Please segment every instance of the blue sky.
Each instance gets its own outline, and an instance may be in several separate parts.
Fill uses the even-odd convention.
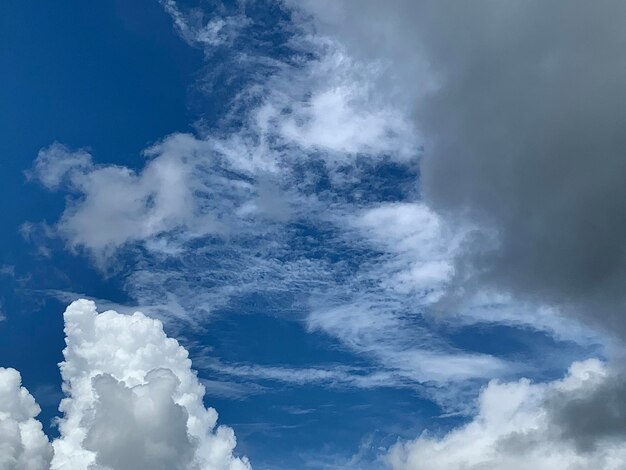
[[[491,398],[509,384],[531,395],[565,390],[561,377],[600,376],[620,343],[603,332],[608,323],[580,314],[575,305],[556,302],[548,284],[543,297],[530,296],[516,284],[499,285],[509,274],[489,278],[490,258],[471,257],[478,241],[502,237],[499,247],[506,247],[504,218],[493,208],[494,225],[481,225],[489,204],[459,216],[431,186],[437,182],[426,156],[441,128],[453,143],[462,133],[462,124],[446,126],[411,109],[415,100],[446,106],[445,79],[425,73],[421,58],[404,60],[391,32],[389,45],[371,46],[358,29],[360,20],[377,24],[375,3],[356,13],[350,1],[343,13],[325,1],[318,4],[265,1],[185,3],[117,0],[108,2],[10,2],[3,6],[2,22],[0,136],[3,223],[0,230],[0,366],[20,370],[22,382],[42,408],[39,418],[49,439],[63,439],[62,380],[57,363],[66,360],[63,310],[76,298],[94,299],[100,311],[113,309],[124,315],[139,310],[163,323],[165,332],[188,351],[199,380],[205,388],[204,405],[217,409],[220,423],[234,429],[237,456],[247,456],[255,469],[440,469],[475,461],[460,444],[458,461],[420,467],[413,453],[431,455],[434,444],[448,445],[455,429],[469,434],[488,412]],[[486,419],[483,434],[506,433]],[[391,10],[388,24],[406,27]],[[551,427],[534,420],[539,433]],[[540,447],[538,460],[549,463]]]

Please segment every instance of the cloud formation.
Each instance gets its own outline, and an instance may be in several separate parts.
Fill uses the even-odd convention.
[[[516,470],[531,468],[541,470],[599,468],[606,470],[621,469],[626,458],[626,448],[619,432],[612,435],[596,434],[592,437],[594,446],[582,448],[568,433],[572,430],[558,418],[560,410],[564,407],[580,407],[579,398],[604,388],[614,379],[602,363],[595,359],[572,364],[568,373],[563,379],[543,384],[535,384],[526,379],[509,383],[493,381],[482,391],[478,399],[478,413],[469,423],[453,430],[441,437],[425,432],[416,440],[395,445],[386,458],[392,470],[499,470],[505,468]]]
[[[239,30],[247,24],[247,18],[242,14],[229,16],[225,15],[216,15],[206,21],[204,12],[200,9],[192,9],[188,12],[183,13],[175,1],[171,0],[161,0],[161,5],[173,20],[174,26],[178,33],[189,45],[198,46],[207,50],[229,43],[238,34]]]
[[[146,313],[205,322],[216,310],[236,304],[238,298],[260,293],[278,305],[279,313],[305,312],[308,330],[327,333],[355,352],[367,356],[400,382],[457,381],[504,374],[509,364],[490,355],[458,350],[423,322],[422,313],[446,295],[456,272],[454,263],[463,230],[451,231],[440,216],[426,205],[415,201],[415,190],[405,191],[385,171],[403,174],[409,185],[416,186],[415,163],[419,154],[416,135],[408,117],[408,106],[379,91],[383,83],[397,84],[397,74],[383,61],[364,61],[350,56],[348,47],[308,31],[308,23],[295,21],[282,43],[258,48],[247,59],[241,50],[233,52],[254,78],[241,89],[239,104],[227,110],[238,123],[227,133],[201,127],[198,136],[174,134],[147,150],[148,161],[140,172],[108,164],[73,169],[65,187],[74,197],[55,227],[71,246],[85,248],[101,260],[108,260],[124,247],[142,247],[125,280],[127,290]],[[164,3],[180,34],[198,35],[204,21],[198,14],[183,14],[172,1]],[[540,324],[536,316],[525,322],[513,314],[500,319],[484,314],[481,319],[501,323]],[[48,171],[55,175],[72,166],[57,158]],[[270,73],[258,73],[256,62],[271,63]],[[45,174],[45,160],[37,158],[34,168]],[[350,251],[351,262],[332,261]],[[538,327],[555,331],[554,324],[545,320]],[[194,40],[208,51],[218,45]]]
[[[444,277],[441,301],[433,311],[461,311],[461,320],[525,323],[560,336],[581,336],[567,326],[562,316],[574,318],[624,340],[626,334],[624,283],[626,279],[625,238],[626,196],[622,180],[626,172],[626,141],[623,136],[626,64],[622,54],[626,36],[618,18],[626,13],[624,5],[606,1],[591,5],[582,1],[562,3],[477,1],[460,5],[443,2],[398,0],[386,3],[354,0],[338,2],[324,1],[300,2],[296,5],[314,15],[319,32],[341,43],[355,60],[386,64],[388,82],[377,84],[377,93],[409,111],[424,148],[421,158],[419,185],[423,203],[464,237],[448,259],[453,275]],[[525,468],[529,465],[538,468],[618,468],[624,464],[623,450],[612,444],[623,435],[624,373],[617,364],[612,364],[603,381],[564,392],[555,384],[545,386],[561,398],[543,403],[522,393],[526,412],[510,412],[506,426],[480,413],[474,422],[439,440],[422,437],[394,456],[396,468],[418,469],[455,468]],[[388,261],[409,281],[406,257],[419,259],[419,253],[403,250],[401,245],[387,250],[401,255]],[[382,229],[369,228],[374,238],[398,241],[398,223]],[[526,446],[521,452],[501,443],[509,434]],[[483,397],[490,405],[489,392],[499,388],[492,384]],[[539,386],[529,386],[529,394],[538,393]],[[522,382],[509,391],[523,390]]]
[[[365,60],[386,61],[392,79],[377,91],[385,95],[390,87],[411,103],[414,122],[424,142],[420,183],[424,199],[434,210],[461,223],[469,220],[480,227],[456,260],[457,282],[465,292],[491,286],[524,300],[554,305],[582,316],[587,322],[626,335],[623,314],[626,300],[621,287],[626,279],[625,245],[626,207],[623,178],[626,173],[626,141],[623,136],[626,65],[622,54],[626,36],[619,19],[626,13],[624,4],[607,1],[592,5],[583,1],[547,4],[540,1],[480,1],[460,5],[443,2],[394,0],[390,3],[350,0],[343,2],[304,2],[317,18],[321,29],[346,44],[350,53]]]
[[[52,453],[52,448],[43,432],[41,423],[35,419],[40,410],[33,397],[21,384],[21,375],[14,369],[0,367],[0,469],[7,470],[49,470]]]
[[[244,470],[249,468],[248,460],[232,457],[235,439],[232,429],[220,426],[215,430],[217,414],[213,408],[206,409],[203,404],[204,389],[193,372],[187,352],[174,340],[165,335],[160,322],[138,313],[128,316],[109,311],[98,315],[94,302],[80,300],[71,304],[65,313],[66,346],[63,361],[60,365],[66,396],[59,406],[64,415],[59,422],[61,437],[53,442],[55,453],[51,468],[89,468],[94,465],[113,470],[123,470],[141,467],[159,468]]]
[[[217,414],[213,408],[204,408],[203,399],[205,391],[192,368],[188,353],[177,341],[166,336],[160,322],[138,313],[122,315],[112,311],[97,313],[95,303],[85,300],[78,300],[69,306],[64,315],[67,347],[63,350],[64,360],[60,365],[65,396],[59,408],[63,415],[58,421],[59,435],[50,446],[39,422],[33,418],[40,412],[33,398],[20,384],[19,372],[0,368],[0,469],[52,470],[69,468],[77,470],[132,470],[140,468],[190,470],[247,470],[251,469],[248,459],[233,456],[236,441],[232,428],[216,426]]]
[[[186,238],[218,232],[222,229],[218,220],[219,210],[210,211],[198,196],[217,189],[208,185],[209,181],[202,179],[203,169],[211,149],[207,144],[187,134],[176,134],[145,150],[145,155],[151,159],[139,173],[122,166],[98,166],[93,164],[90,156],[85,150],[71,151],[66,147],[56,143],[40,151],[30,174],[52,191],[62,187],[74,195],[55,227],[56,233],[66,239],[71,248],[81,248],[87,250],[100,264],[104,264],[121,248],[132,242],[140,242],[158,251],[168,252],[176,249],[176,235],[183,231],[182,237]],[[219,175],[210,181],[219,187]],[[170,238],[163,238],[163,234],[173,234]]]

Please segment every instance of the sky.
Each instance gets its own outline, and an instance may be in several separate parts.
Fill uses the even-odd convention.
[[[0,207],[0,470],[155,470],[340,469],[378,470],[621,469],[626,465],[625,279],[626,76],[624,6],[615,2],[487,0],[465,3],[424,0],[188,0],[8,2],[2,5],[0,63]]]

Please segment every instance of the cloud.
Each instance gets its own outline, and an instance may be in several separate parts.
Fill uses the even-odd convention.
[[[355,61],[335,43],[311,39],[301,47],[309,47],[318,54],[317,58],[306,63],[303,68],[286,67],[268,80],[270,92],[256,114],[259,127],[285,142],[305,151],[320,151],[327,161],[349,161],[359,154],[380,158],[384,155],[403,161],[414,159],[418,156],[418,141],[408,120],[402,112],[384,100],[378,99],[372,83],[383,72],[375,65],[365,66]]]
[[[551,420],[559,427],[561,437],[571,442],[582,452],[593,452],[604,442],[622,443],[626,434],[624,400],[626,393],[626,378],[623,373],[612,371],[600,371],[595,374],[580,387],[574,390],[560,390],[549,398],[547,406]]]
[[[442,338],[433,334],[424,326],[419,324],[421,319],[419,313],[412,316],[393,300],[386,299],[380,303],[358,300],[333,307],[329,306],[325,308],[321,305],[308,316],[307,325],[311,331],[321,331],[339,339],[353,351],[372,358],[383,367],[394,372],[395,376],[416,384],[430,382],[440,384],[479,378],[487,378],[513,371],[514,365],[490,355],[456,350]],[[375,296],[374,292],[361,293],[365,297]]]
[[[14,369],[0,367],[0,468],[8,470],[45,470],[49,469],[52,450],[47,438],[43,433],[41,423],[35,419],[41,410],[34,399],[25,388],[21,386],[21,375]]]
[[[398,386],[399,379],[393,372],[385,371],[372,372],[360,368],[350,367],[343,365],[336,365],[328,367],[294,368],[277,365],[269,366],[242,364],[227,364],[213,360],[200,360],[196,361],[199,366],[224,375],[234,377],[241,377],[250,380],[272,381],[296,386],[313,385],[318,385],[336,387],[351,387],[367,389],[394,386]]]
[[[626,6],[606,1],[592,7],[583,1],[547,5],[540,1],[471,2],[460,6],[442,2],[397,0],[385,5],[375,1],[307,2],[303,4],[316,16],[320,30],[340,41],[355,58],[389,63],[391,80],[376,90],[382,95],[411,102],[415,126],[424,140],[420,185],[425,202],[441,215],[461,223],[468,220],[478,228],[456,260],[457,284],[467,291],[491,286],[524,301],[551,305],[577,314],[587,322],[623,336],[626,332],[623,316],[626,301],[621,287],[625,281],[624,241],[626,202],[622,180],[625,168],[626,141],[623,137],[626,66],[621,53],[626,36],[619,20]]]
[[[383,284],[394,290],[404,293],[419,292],[423,298],[423,303],[432,303],[442,296],[454,273],[453,258],[463,234],[455,234],[445,227],[444,221],[424,203],[384,203],[358,212],[353,216],[352,225],[375,247],[387,253],[381,267],[384,272],[372,273],[372,277],[380,279]]]
[[[149,372],[144,378],[145,384],[130,388],[107,373],[92,378],[93,388],[98,399],[93,409],[93,422],[83,443],[84,448],[95,453],[98,464],[107,467],[123,470],[145,467],[160,469],[186,469],[192,467],[194,444],[187,433],[188,414],[184,408],[173,401],[172,395],[180,383],[169,369],[156,369]]]
[[[273,292],[303,291],[320,283],[328,275],[324,261],[314,260],[297,250],[292,256],[289,238],[294,230],[286,225],[294,220],[330,215],[329,198],[341,197],[366,169],[345,171],[345,166],[365,157],[377,162],[381,154],[406,163],[413,155],[415,142],[393,137],[407,132],[406,125],[391,107],[366,100],[367,87],[359,85],[358,75],[365,73],[338,51],[301,38],[306,45],[315,48],[315,57],[298,61],[303,45],[294,46],[294,57],[278,59],[270,77],[264,75],[241,93],[250,100],[237,128],[226,134],[215,132],[195,136],[173,133],[145,151],[148,160],[141,171],[114,165],[73,165],[73,159],[62,164],[51,161],[34,173],[41,180],[62,171],[66,178],[50,189],[62,189],[71,196],[58,222],[45,230],[65,239],[71,249],[88,252],[102,269],[116,260],[120,252],[141,248],[132,261],[133,268],[127,279],[127,289],[147,313],[166,312],[183,316],[204,315],[242,293],[267,289]],[[206,278],[223,286],[200,289],[189,280]],[[332,178],[330,195],[316,188],[319,179]],[[335,97],[331,107],[318,106],[329,96]],[[190,291],[194,291],[194,302],[188,301]],[[204,268],[208,276],[195,275]],[[269,281],[268,271],[276,278]],[[172,269],[173,254],[177,260]]]
[[[157,468],[243,470],[249,468],[248,460],[232,457],[235,439],[232,429],[221,426],[216,428],[217,413],[212,408],[206,409],[203,404],[204,389],[193,372],[187,352],[174,340],[166,336],[159,321],[150,319],[139,313],[128,316],[109,311],[98,314],[94,302],[80,300],[71,304],[65,312],[66,347],[64,351],[64,360],[60,365],[66,396],[59,405],[63,415],[58,424],[61,437],[53,441],[54,455],[51,468],[89,468],[93,465],[116,470],[144,467]]]
[[[231,400],[245,400],[251,396],[260,394],[267,391],[265,387],[252,383],[246,383],[223,380],[205,379],[204,377],[201,381],[206,391],[206,396],[211,397],[225,398]]]
[[[33,168],[26,173],[28,179],[38,179],[48,190],[55,190],[59,189],[61,185],[71,179],[73,175],[77,172],[90,170],[93,165],[91,155],[84,149],[73,151],[59,142],[55,142],[49,146],[40,150],[33,164]]]
[[[309,331],[325,333],[372,365],[367,374],[347,368],[304,368],[217,363],[213,370],[228,376],[285,383],[361,387],[434,385],[433,399],[446,407],[467,408],[458,398],[455,385],[518,373],[523,366],[480,352],[459,350],[446,336],[446,328],[484,322],[533,327],[560,337],[588,341],[576,324],[557,315],[562,302],[554,299],[561,269],[549,259],[562,257],[568,242],[578,237],[576,217],[563,204],[577,192],[556,193],[561,176],[546,181],[537,175],[551,144],[562,164],[562,144],[543,136],[545,121],[531,122],[537,98],[525,92],[508,100],[507,95],[543,76],[515,78],[515,66],[532,68],[536,50],[508,55],[500,51],[517,44],[501,37],[510,28],[521,45],[528,39],[511,18],[530,21],[538,2],[509,11],[499,5],[485,12],[482,4],[451,11],[443,3],[396,1],[390,9],[376,2],[310,2],[309,7],[327,24],[320,30],[340,37],[342,44],[307,29],[306,19],[287,27],[284,41],[241,49],[224,59],[228,79],[246,77],[220,126],[197,124],[198,135],[174,134],[146,150],[147,161],[140,171],[113,165],[95,165],[88,154],[63,150],[64,158],[38,158],[32,172],[47,188],[67,191],[72,196],[54,229],[74,249],[86,250],[102,266],[123,250],[132,251],[124,284],[131,297],[151,315],[203,323],[216,311],[254,310],[245,296],[261,295],[269,306],[263,310],[304,320]],[[54,445],[61,452],[114,467],[144,460],[153,465],[188,465],[199,451],[197,441],[174,430],[202,416],[214,428],[203,407],[191,410],[178,398],[187,376],[164,358],[122,370],[103,341],[90,341],[107,362],[91,362],[91,356],[66,359],[64,372],[71,395],[64,403],[66,433]],[[241,38],[228,35],[227,19],[204,20],[199,12],[184,13],[171,1],[162,2],[184,39],[207,50]],[[123,409],[128,437],[106,440],[111,408]],[[159,416],[147,421],[138,407],[148,395],[155,396],[151,408]],[[515,150],[540,146],[527,165]],[[167,418],[173,423],[171,435],[149,426]],[[568,104],[542,94],[540,109]],[[231,454],[233,439],[219,430],[216,438]],[[121,323],[118,315],[96,314],[102,324]],[[230,384],[209,382],[217,394],[229,393]],[[534,274],[538,289],[525,289],[522,280]],[[125,339],[121,326],[108,341],[113,345]],[[130,340],[121,350],[130,356],[136,345]],[[432,313],[447,313],[434,328]],[[71,367],[88,364],[84,377]],[[562,67],[557,53],[555,65],[547,60],[547,69]],[[331,23],[343,17],[341,32]],[[413,166],[420,157],[420,181]],[[481,70],[502,61],[503,68]],[[581,249],[566,264],[581,259]],[[571,278],[577,266],[565,266]],[[571,170],[577,170],[581,159],[575,158]],[[564,245],[557,235],[567,229]],[[424,199],[416,200],[418,183]],[[512,248],[525,256],[510,257]],[[77,354],[68,342],[67,355]],[[141,316],[137,328],[150,321]],[[591,221],[606,222],[597,213]],[[527,190],[539,183],[537,194]],[[164,454],[150,453],[156,445]]]
[[[454,7],[442,2],[398,0],[384,6],[375,1],[305,2],[298,5],[314,15],[319,32],[339,42],[354,60],[387,64],[386,84],[372,80],[377,94],[403,106],[410,101],[413,123],[424,147],[420,162],[420,204],[442,230],[424,241],[418,236],[429,233],[418,209],[409,205],[384,205],[356,219],[356,226],[383,254],[370,279],[383,279],[389,288],[428,293],[441,301],[427,302],[428,310],[459,324],[491,322],[530,327],[550,332],[553,336],[584,342],[600,338],[570,319],[581,320],[590,326],[624,337],[624,248],[624,190],[619,175],[623,175],[626,144],[619,131],[624,125],[624,114],[620,111],[626,71],[620,52],[626,36],[617,19],[624,7],[606,2],[591,9],[584,1],[552,6],[541,2],[478,2]],[[615,468],[624,457],[606,443],[622,436],[623,371],[611,371],[601,386],[586,385],[548,404],[523,398],[530,411],[518,416],[525,419],[544,412],[550,428],[559,437],[541,438],[564,448],[554,453],[539,444],[528,451],[536,468],[586,468],[595,461],[585,453],[590,451],[606,468]],[[457,429],[441,440],[421,437],[396,464],[398,468],[478,468],[527,467],[523,456],[504,453],[493,434],[524,432],[524,422],[513,420],[509,431],[500,429],[480,415],[470,426]],[[412,259],[420,270],[428,267],[427,276],[413,276]],[[454,448],[456,436],[462,441],[457,455]],[[374,315],[361,315],[367,326]],[[437,250],[421,249],[431,243]],[[339,316],[328,317],[339,325]]]
[[[223,227],[218,219],[220,208],[209,207],[206,200],[198,196],[219,189],[229,191],[223,184],[237,186],[237,181],[224,181],[217,175],[204,178],[205,165],[209,165],[212,152],[208,144],[186,134],[174,134],[144,151],[149,160],[140,173],[123,166],[95,166],[84,162],[91,162],[89,155],[81,151],[78,158],[73,152],[64,158],[50,158],[60,153],[58,144],[41,151],[34,165],[33,175],[50,189],[58,189],[63,181],[67,182],[65,189],[74,195],[55,227],[55,233],[67,240],[70,247],[86,249],[102,265],[121,248],[131,243],[142,243],[148,248],[164,253],[176,252],[178,237],[185,239],[222,231]]]
[[[247,459],[233,456],[236,440],[232,429],[224,426],[216,427],[217,412],[203,405],[205,391],[192,368],[187,352],[177,341],[166,336],[160,322],[137,312],[132,315],[122,315],[112,311],[97,313],[95,303],[85,300],[72,302],[64,314],[66,339],[63,361],[60,365],[65,396],[59,408],[63,415],[57,421],[60,436],[50,444],[43,433],[41,424],[34,419],[40,410],[34,399],[20,384],[20,375],[16,370],[0,368],[0,468],[34,470],[75,469],[128,470],[140,468],[194,470],[247,470],[251,468]]]
[[[560,320],[548,306],[540,311],[520,304],[500,292],[472,292],[469,281],[464,305],[444,304],[466,272],[463,263],[468,240],[476,230],[477,220],[462,226],[427,202],[416,201],[417,179],[414,166],[420,154],[418,143],[430,135],[416,132],[411,120],[415,100],[425,100],[440,90],[441,84],[424,46],[415,60],[400,60],[415,48],[396,42],[413,14],[411,5],[404,17],[400,2],[397,9],[375,15],[375,41],[350,41],[359,34],[360,22],[352,23],[340,34],[342,43],[313,31],[306,19],[292,17],[293,25],[280,24],[284,34],[261,47],[255,32],[236,38],[237,46],[225,63],[238,62],[236,73],[246,71],[237,99],[227,109],[224,127],[208,128],[198,124],[198,135],[173,134],[146,150],[147,161],[140,171],[113,165],[49,164],[37,173],[42,181],[48,173],[66,175],[54,188],[65,189],[72,197],[54,229],[74,249],[87,250],[101,267],[126,250],[129,272],[124,273],[126,291],[148,315],[203,324],[218,310],[241,311],[241,300],[250,295],[264,295],[274,312],[303,315],[309,330],[328,334],[352,350],[371,359],[399,382],[469,380],[499,375],[515,365],[489,355],[459,350],[427,324],[438,312],[443,323],[462,325],[484,322],[533,327],[559,337],[589,340],[570,322]],[[181,35],[195,38],[206,23],[199,11],[183,12],[172,2],[163,2]],[[388,35],[387,15],[402,28]],[[355,6],[348,1],[336,11],[348,15]],[[364,11],[375,14],[379,6],[364,1]],[[322,2],[309,6],[320,14],[330,4]],[[406,84],[408,71],[420,74],[416,83]],[[259,72],[256,63],[270,64]]]
[[[459,326],[477,324],[497,324],[528,328],[548,333],[556,339],[574,341],[580,344],[602,343],[601,335],[564,315],[558,309],[526,303],[486,286],[477,292],[470,289],[464,293],[463,301],[449,302],[450,292],[458,287],[455,283],[459,267],[455,262],[466,248],[466,241],[477,228],[469,224],[454,223],[434,211],[424,201],[408,202],[382,203],[355,211],[348,217],[347,232],[354,239],[360,238],[378,253],[363,271],[361,275],[383,287],[390,292],[410,298],[414,306],[419,306],[429,318]]]
[[[622,136],[626,68],[621,53],[626,36],[618,20],[625,7],[604,1],[592,8],[585,2],[547,5],[543,2],[484,1],[452,6],[443,2],[397,0],[384,5],[377,1],[286,2],[313,15],[318,32],[339,43],[354,61],[382,65],[387,82],[371,77],[374,94],[409,111],[424,150],[420,158],[420,203],[443,230],[425,241],[419,238],[425,218],[411,205],[385,205],[367,212],[353,224],[382,251],[367,277],[388,288],[427,293],[440,301],[426,302],[428,311],[460,325],[485,322],[534,327],[558,338],[587,342],[601,338],[577,322],[622,338],[626,336],[624,284],[626,269],[624,259],[625,197],[622,181],[626,143]],[[442,439],[423,437],[394,454],[396,468],[419,469],[454,468],[586,468],[592,465],[608,468],[623,467],[624,452],[614,443],[623,437],[624,372],[615,366],[599,383],[589,380],[575,390],[563,390],[556,382],[544,386],[509,384],[511,393],[527,388],[520,399],[527,411],[510,413],[510,429],[481,414],[469,426],[456,429]],[[344,338],[359,339],[357,321],[344,320],[337,314],[327,316],[327,323],[345,328]],[[369,335],[379,314],[363,314],[367,305],[350,314],[360,320]],[[526,453],[504,444],[502,434],[520,437]],[[505,387],[491,384],[482,397],[494,404],[488,393]],[[439,250],[420,249],[430,243]],[[529,397],[539,393],[541,400]]]
[[[242,28],[248,24],[247,18],[243,14],[225,15],[215,15],[206,22],[204,12],[200,9],[192,9],[188,12],[183,13],[174,0],[161,0],[161,4],[166,12],[171,16],[175,28],[178,33],[189,45],[202,47],[207,52],[219,46],[229,44]]]
[[[335,387],[413,387],[427,394],[446,411],[467,412],[462,387],[476,389],[487,379],[515,375],[529,366],[456,347],[445,328],[490,323],[546,331],[556,338],[588,344],[600,338],[570,317],[623,335],[624,230],[623,87],[626,69],[620,57],[626,37],[620,22],[624,7],[605,3],[592,8],[578,0],[561,6],[543,2],[483,1],[453,6],[438,1],[330,1],[298,2],[280,43],[259,40],[252,28],[240,36],[239,15],[205,17],[199,10],[182,11],[173,1],[162,2],[182,38],[210,55],[221,46],[228,46],[217,83],[242,83],[219,126],[197,122],[197,135],[173,134],[146,150],[147,163],[138,171],[116,165],[96,165],[87,150],[72,151],[57,142],[40,152],[29,175],[49,189],[66,191],[71,197],[53,231],[73,249],[86,250],[103,267],[122,250],[140,248],[132,256],[124,287],[147,314],[203,324],[216,310],[239,311],[255,308],[241,300],[252,294],[263,296],[268,311],[302,319],[309,331],[325,333],[372,365],[364,370],[347,366],[298,368],[205,360],[197,364],[234,381],[205,380],[211,394],[240,398],[263,391],[266,383]],[[68,345],[63,370],[66,392],[53,466],[66,462],[110,468],[249,468],[246,460],[233,457],[234,436],[229,428],[215,428],[216,413],[202,405],[203,390],[178,344],[165,338],[159,323],[140,315],[99,314],[84,302],[67,310]],[[442,435],[428,433],[393,447],[387,459],[394,470],[603,468],[609,470],[624,466],[624,374],[594,361],[574,364],[565,379],[547,383],[491,381],[479,396],[475,419]],[[304,7],[318,18],[315,31],[295,10]],[[401,175],[415,189],[392,188]],[[543,358],[534,371],[553,368]]]
[[[478,399],[478,413],[470,422],[439,437],[426,431],[417,440],[395,444],[386,458],[392,470],[496,470],[508,467],[513,470],[529,468],[574,470],[585,468],[600,468],[610,470],[622,468],[626,453],[626,449],[618,432],[611,436],[601,433],[593,435],[595,447],[582,449],[564,432],[563,423],[555,416],[555,408],[560,410],[565,406],[580,407],[579,397],[591,391],[611,386],[612,374],[601,362],[594,359],[572,364],[565,378],[544,384],[535,384],[526,379],[508,383],[493,381],[482,391]]]

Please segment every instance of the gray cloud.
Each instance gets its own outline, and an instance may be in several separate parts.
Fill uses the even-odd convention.
[[[147,384],[129,388],[109,374],[100,375],[91,380],[99,399],[94,407],[93,425],[89,430],[84,442],[85,448],[96,453],[96,462],[106,468],[117,470],[130,470],[143,467],[166,470],[200,468],[192,464],[195,448],[187,431],[188,414],[186,409],[173,401],[172,396],[181,381],[168,369],[157,369],[150,372],[146,377]]]
[[[526,303],[551,307],[626,339],[626,258],[626,53],[626,31],[623,27],[626,3],[609,1],[589,2],[578,0],[563,2],[483,0],[472,2],[346,0],[340,3],[323,0],[304,4],[318,21],[319,31],[339,39],[358,60],[383,62],[388,68],[377,90],[411,114],[424,147],[420,168],[420,190],[424,201],[450,224],[476,227],[455,260],[455,282],[447,301],[469,300],[478,291],[492,290]],[[624,401],[626,382],[624,372],[614,367],[604,380],[587,380],[582,388],[555,390],[541,405],[548,419],[545,430],[561,446],[576,448],[564,461],[554,453],[538,453],[535,468],[575,468],[589,456],[601,468],[623,467],[623,456],[616,456],[613,462],[598,460],[599,447],[621,443],[626,434]],[[427,439],[417,439],[393,468],[503,468],[526,467],[534,453],[525,451],[519,463],[509,455],[474,465],[470,447],[467,455],[457,439],[466,431],[458,430],[450,435],[459,458],[425,444]],[[515,426],[511,442],[518,446],[526,442],[523,426]],[[473,426],[466,429],[473,436]]]
[[[480,229],[457,262],[458,281],[465,291],[488,285],[532,301],[557,305],[575,312],[591,323],[626,335],[626,324],[622,314],[626,301],[622,287],[626,279],[626,187],[623,180],[626,173],[626,58],[625,3],[608,1],[594,2],[490,1],[469,2],[403,1],[383,2],[347,0],[339,6],[319,1],[310,6],[330,32],[336,33],[361,58],[390,61],[389,82],[412,100],[415,121],[426,146],[421,166],[421,188],[424,199],[440,213],[478,225]],[[331,23],[347,25],[340,33]]]
[[[605,410],[615,405],[613,391],[616,377],[597,359],[572,364],[568,372],[562,379],[540,384],[524,379],[514,382],[491,381],[481,392],[477,400],[478,412],[472,420],[442,435],[425,431],[415,440],[393,445],[386,459],[393,470],[499,470],[504,468],[518,470],[530,468],[544,470],[558,469],[575,470],[590,468],[616,470],[624,468],[626,453],[623,436],[624,427],[619,425],[616,414]],[[603,406],[599,401],[593,405],[595,416],[590,416],[588,407],[595,398],[601,399],[609,391],[610,401]],[[572,410],[579,419],[574,423],[563,422],[572,420]],[[610,427],[600,425],[603,418],[610,421]]]
[[[616,443],[623,442],[626,435],[626,411],[623,404],[626,393],[626,377],[622,374],[611,374],[602,380],[588,380],[584,387],[574,390],[560,391],[549,398],[546,404],[546,408],[549,412],[550,419],[563,439],[573,442],[580,451],[589,452],[594,450],[602,443],[608,441]]]

